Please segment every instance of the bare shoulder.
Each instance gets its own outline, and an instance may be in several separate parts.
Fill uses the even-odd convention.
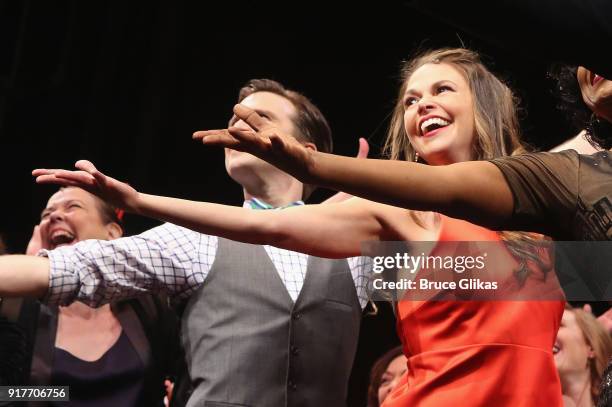
[[[586,137],[586,132],[583,130],[577,135],[569,139],[563,143],[557,146],[550,150],[552,152],[558,152],[570,149],[574,150],[581,154],[586,154],[588,155],[596,153],[598,150],[590,143]]]
[[[363,213],[376,219],[381,227],[381,236],[383,240],[396,241],[408,241],[431,240],[436,237],[439,226],[439,215],[432,212],[427,212],[415,211],[376,202],[360,198],[352,198],[345,202],[357,208]]]

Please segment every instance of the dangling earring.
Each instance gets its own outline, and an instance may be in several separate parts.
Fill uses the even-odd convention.
[[[417,163],[419,162],[419,156],[418,152],[415,153],[414,162]]]

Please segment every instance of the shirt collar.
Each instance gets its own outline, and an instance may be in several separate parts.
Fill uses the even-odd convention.
[[[296,201],[289,204],[278,207],[275,207],[257,198],[250,198],[252,199],[245,200],[243,206],[245,208],[260,210],[273,209],[283,209],[285,208],[304,205],[304,202],[301,200]]]

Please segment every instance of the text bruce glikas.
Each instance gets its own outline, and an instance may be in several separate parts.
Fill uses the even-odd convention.
[[[415,256],[404,253],[397,253],[393,256],[373,256],[373,272],[378,274],[386,270],[404,270],[413,274],[420,269],[428,270],[447,271],[460,274],[466,271],[483,270],[485,266],[486,253],[479,256],[431,256],[423,254]],[[425,278],[417,278],[418,282],[403,278],[398,281],[385,281],[380,277],[373,281],[375,289],[395,289],[448,290],[460,289],[475,290],[494,290],[498,289],[497,282],[483,281],[478,278],[466,278],[456,281],[430,281]]]

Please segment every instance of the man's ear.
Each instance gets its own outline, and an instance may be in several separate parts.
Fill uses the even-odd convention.
[[[309,149],[316,151],[318,150],[315,144],[311,142],[306,142],[301,144],[303,145],[303,146]]]
[[[108,224],[107,223],[106,227],[108,239],[111,240],[119,238],[123,236],[123,230],[121,226],[115,222],[112,222]]]

